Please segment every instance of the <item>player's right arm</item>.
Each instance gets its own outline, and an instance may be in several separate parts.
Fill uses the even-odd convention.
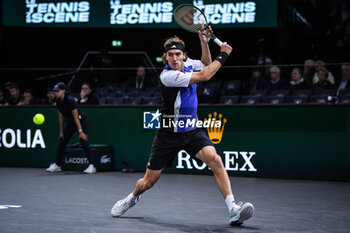
[[[213,77],[220,68],[223,65],[217,60],[216,60],[209,65],[203,68],[203,70],[199,72],[193,72],[190,80],[189,85],[196,83],[208,81]],[[232,50],[232,47],[225,42],[222,46],[220,51],[227,54],[229,56]]]
[[[64,117],[62,113],[58,111],[59,122],[60,134],[60,138],[64,138],[63,131],[63,129]]]

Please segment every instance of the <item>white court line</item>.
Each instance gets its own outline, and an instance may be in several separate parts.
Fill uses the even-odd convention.
[[[17,205],[0,205],[0,210],[4,209],[13,208],[20,208],[23,206]]]

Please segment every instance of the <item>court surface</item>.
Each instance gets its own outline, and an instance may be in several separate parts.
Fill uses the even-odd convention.
[[[67,233],[74,232],[167,232],[171,233],[180,232],[294,232],[345,232],[350,232],[350,183],[291,180],[233,177],[231,179],[236,201],[251,201],[255,206],[255,213],[252,219],[246,222],[240,227],[229,227],[228,222],[228,211],[224,201],[216,186],[213,176],[195,175],[163,174],[158,183],[143,195],[139,203],[120,218],[111,218],[110,210],[114,203],[131,192],[137,179],[141,177],[144,173],[133,173],[103,172],[91,175],[87,175],[80,172],[65,171],[60,173],[51,174],[42,169],[16,168],[0,168],[0,233],[27,232],[44,233],[63,232]],[[10,207],[5,209],[4,205],[17,205],[21,208]]]

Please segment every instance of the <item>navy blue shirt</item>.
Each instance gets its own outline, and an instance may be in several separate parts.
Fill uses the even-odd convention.
[[[57,99],[56,106],[59,111],[66,119],[67,120],[74,121],[74,116],[73,118],[72,110],[77,109],[78,111],[79,119],[84,115],[82,111],[79,109],[78,104],[74,98],[70,96],[65,96],[63,100],[62,100],[59,98]]]

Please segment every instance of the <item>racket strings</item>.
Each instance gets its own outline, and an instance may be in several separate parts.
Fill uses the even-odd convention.
[[[177,8],[174,14],[174,16],[176,20],[181,26],[190,31],[194,32],[201,31],[202,29],[202,23],[204,22],[205,26],[207,23],[207,21],[204,15],[199,11],[191,6],[182,6],[184,7]]]

